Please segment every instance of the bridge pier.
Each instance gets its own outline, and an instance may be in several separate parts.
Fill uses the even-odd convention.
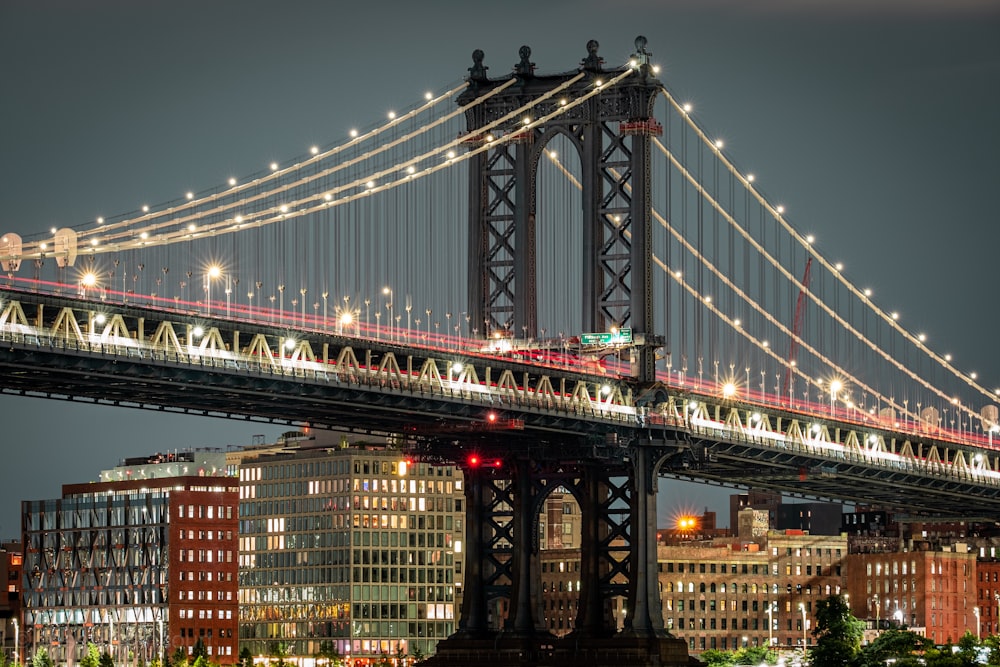
[[[436,654],[420,664],[426,667],[456,667],[476,664],[487,667],[604,667],[612,664],[627,667],[676,667],[701,664],[689,658],[685,642],[670,635],[664,628],[657,576],[656,527],[655,449],[648,441],[632,448],[625,466],[596,459],[546,466],[522,453],[502,469],[473,467],[466,470],[465,489],[467,503],[464,598],[457,633],[438,644]],[[579,608],[573,633],[559,639],[545,627],[536,518],[550,489],[565,485],[579,501],[582,510]],[[508,618],[490,620],[490,600],[506,593],[510,601]],[[617,596],[627,596],[625,630],[617,632],[611,602]],[[626,477],[626,484],[619,483],[611,477]]]

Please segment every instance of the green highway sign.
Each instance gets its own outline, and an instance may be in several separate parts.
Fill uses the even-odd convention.
[[[609,345],[632,344],[632,332],[631,328],[624,328],[614,332],[584,333],[580,335],[580,341],[582,345]]]

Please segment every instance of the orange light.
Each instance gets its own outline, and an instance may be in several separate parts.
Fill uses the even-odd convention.
[[[496,422],[497,418],[497,417],[496,413],[492,412],[490,412],[487,417],[488,421],[492,423],[492,422]]]

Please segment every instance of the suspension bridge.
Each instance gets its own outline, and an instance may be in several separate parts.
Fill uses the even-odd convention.
[[[457,462],[466,471],[468,508],[465,594],[459,632],[441,646],[435,664],[467,664],[471,656],[505,664],[604,664],[612,653],[640,664],[686,664],[686,649],[664,631],[655,566],[655,492],[661,477],[681,477],[926,513],[990,514],[1000,507],[1000,459],[996,451],[998,391],[958,366],[846,276],[843,265],[823,255],[696,119],[692,107],[669,92],[641,36],[629,62],[608,65],[592,40],[571,72],[542,73],[523,46],[510,74],[491,78],[484,53],[476,51],[464,80],[339,141],[167,202],[27,236],[0,236],[0,385],[10,394],[384,434],[425,460]],[[542,630],[532,520],[551,489],[573,492],[584,511],[581,603],[572,645],[552,641]],[[614,595],[627,597],[626,631],[615,635],[606,602]],[[502,632],[486,611],[496,596],[511,600]]]

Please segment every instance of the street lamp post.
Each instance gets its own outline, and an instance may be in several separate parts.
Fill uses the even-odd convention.
[[[879,629],[880,625],[880,603],[878,594],[874,594],[873,599],[875,604],[876,616],[876,629]]]
[[[14,631],[14,659],[13,661],[14,665],[18,665],[20,653],[19,652],[20,645],[19,640],[19,626],[18,619],[14,617],[13,621]]]
[[[386,305],[389,317],[388,323],[389,327],[389,339],[392,340],[393,305],[393,291],[389,286],[384,286],[382,292],[383,294],[388,296],[388,301]]]
[[[978,606],[973,608],[973,613],[975,617],[976,621],[976,637],[978,641],[980,638],[980,610]]]
[[[768,624],[768,647],[773,646],[773,614],[776,610],[775,607],[777,603],[773,601],[768,605],[767,612],[769,621]]]
[[[806,630],[806,609],[804,603],[799,603],[799,608],[801,613],[802,619],[802,641],[803,649],[804,651],[807,643]]]

